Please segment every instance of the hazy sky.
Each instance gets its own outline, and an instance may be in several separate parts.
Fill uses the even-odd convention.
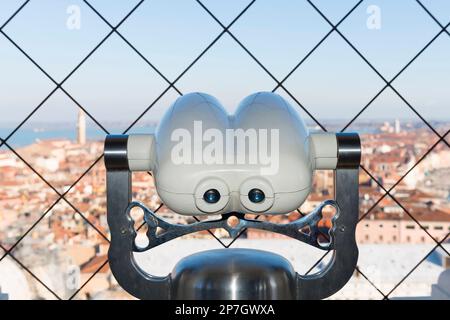
[[[167,83],[155,72],[117,35],[113,34],[63,86],[77,101],[102,122],[119,121],[132,121],[167,87]],[[61,81],[112,29],[81,1],[49,0],[32,0],[3,31],[16,42],[57,81]],[[337,33],[333,33],[285,83],[285,87],[317,118],[350,118],[373,98],[385,84]],[[172,82],[209,44],[223,29],[193,0],[146,0],[118,30],[126,38]],[[414,0],[364,1],[338,28],[367,58],[388,81],[429,41],[440,31],[439,27]],[[267,68],[279,80],[283,79],[289,72],[321,39],[332,27],[305,1],[280,1],[259,0],[232,26],[231,31]],[[181,92],[202,91],[216,96],[232,112],[240,100],[256,91],[271,91],[277,85],[229,35],[225,34],[175,85]],[[450,36],[444,33],[393,83],[395,88],[428,119],[450,119]],[[19,122],[48,95],[55,85],[22,55],[4,36],[0,34],[0,106],[2,121]],[[388,88],[362,116],[366,118],[412,118],[416,117],[392,90]],[[38,121],[70,121],[76,117],[77,107],[61,92],[48,100],[31,120]],[[90,0],[91,4],[113,25],[117,24],[138,1]],[[204,4],[226,25],[250,2],[242,0],[205,0]],[[333,23],[337,22],[357,1],[317,0],[313,1]],[[450,21],[450,1],[423,0],[423,2],[444,26]],[[172,88],[146,116],[144,120],[157,120],[178,95]],[[0,0],[0,24],[4,23],[7,18],[23,1]],[[80,29],[70,30],[66,21],[72,16],[66,12],[70,5],[80,6]],[[369,29],[366,23],[372,16],[374,5],[380,10],[380,29]],[[281,89],[276,91],[287,98],[287,93]]]

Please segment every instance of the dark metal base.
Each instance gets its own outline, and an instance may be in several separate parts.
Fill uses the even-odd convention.
[[[172,299],[181,299],[250,300],[295,299],[296,293],[296,274],[290,262],[279,255],[269,252],[251,249],[218,249],[196,253],[184,258],[178,262],[171,274],[172,282]]]

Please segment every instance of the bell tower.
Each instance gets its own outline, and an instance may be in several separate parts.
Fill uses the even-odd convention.
[[[86,119],[84,111],[80,108],[79,110],[77,126],[77,143],[81,145],[84,145],[86,142]]]

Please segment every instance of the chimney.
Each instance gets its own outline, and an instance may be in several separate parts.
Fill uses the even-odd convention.
[[[400,121],[401,120],[397,119],[395,121],[395,133],[397,134],[401,133],[401,128]]]

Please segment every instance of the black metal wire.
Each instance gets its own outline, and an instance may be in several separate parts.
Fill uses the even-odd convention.
[[[376,100],[376,98],[384,92],[386,88],[388,88],[390,83],[391,83],[397,79],[415,60],[443,33],[443,30],[442,30],[436,34],[415,56],[391,79],[380,91],[352,118],[341,130],[341,132],[345,131],[371,104]]]
[[[325,131],[326,131],[325,127],[312,115],[308,109],[303,106],[301,102],[284,87],[281,83],[256,57],[248,48],[243,45],[229,29],[229,27],[225,27],[215,15],[199,0],[195,0],[224,30],[224,32],[228,33],[233,40],[257,63],[267,74],[273,81],[277,83],[277,86],[281,87],[290,97],[290,98],[294,100],[313,121]]]
[[[396,88],[392,86],[391,82],[387,80],[361,52],[341,33],[337,27],[335,30],[341,37],[361,58],[386,84],[387,86],[391,88],[394,93],[396,93],[399,98],[429,127],[430,131],[431,130],[440,138],[442,137],[438,132],[419,112],[398,92]],[[333,24],[323,13],[311,0],[306,0],[322,17],[330,26],[335,27]],[[439,34],[445,31],[445,28],[449,26],[450,22],[444,27]],[[444,140],[444,141],[450,148],[450,144]]]
[[[427,14],[443,29],[445,29],[445,33],[450,36],[450,32],[447,30],[446,29],[432,13],[422,4],[420,0],[416,0],[416,1]]]
[[[10,17],[6,20],[0,28],[0,30],[4,30],[3,29],[12,19],[16,17],[16,16],[30,1],[31,0],[26,0]]]
[[[11,147],[8,143],[4,142],[8,149],[10,149],[12,153],[13,153],[35,174],[46,184],[58,195],[60,199],[62,199],[75,211],[80,215],[83,220],[84,220],[92,227],[107,241],[109,241],[107,237],[93,224],[70,202],[46,179],[37,171],[19,154],[12,148]],[[63,194],[67,194],[69,190],[68,190]]]
[[[107,258],[101,265],[86,281],[70,296],[68,300],[73,300],[84,287],[100,272],[109,262],[109,261]]]
[[[437,245],[427,254],[407,273],[394,287],[394,288],[390,290],[386,296],[388,297],[415,271],[440,245],[449,237],[450,233],[447,233],[447,236],[445,237],[440,241],[438,245]]]
[[[32,226],[28,228],[28,229],[10,248],[7,253],[11,252],[15,248],[34,228],[37,224],[41,222],[44,218],[60,201],[60,200],[64,199],[64,201],[70,205],[70,202],[65,199],[64,196],[69,193],[76,184],[103,158],[102,156],[96,160],[63,194],[60,194],[56,201],[41,215],[39,219],[35,221]],[[105,240],[109,242],[109,239],[104,235],[95,227],[94,228]],[[83,217],[79,210],[72,205],[72,209],[73,208]],[[91,222],[84,218],[84,220],[88,222],[89,225],[93,226]],[[5,255],[0,258],[0,262],[6,256]],[[29,164],[25,163],[31,168],[33,168]],[[31,170],[36,173],[34,169]],[[43,179],[44,183],[46,181]],[[13,150],[15,149],[10,149]]]
[[[414,215],[413,215],[396,199],[394,195],[393,195],[387,190],[378,181],[378,186],[383,189],[384,192],[385,190],[385,195],[389,195],[390,198],[401,208],[402,208],[405,213],[423,230],[428,236],[450,256],[450,253],[440,244],[438,240],[433,237],[426,228],[422,226],[422,225],[417,219]],[[369,173],[368,173],[373,180],[375,178]],[[377,179],[374,180],[377,181]]]
[[[83,0],[86,5],[95,12],[96,15],[101,18],[101,20],[105,22],[124,42],[156,72],[162,78],[176,91],[182,96],[182,92],[177,88],[163,75],[161,71],[157,68],[140,52],[117,30],[117,26],[116,28],[112,26],[110,22],[102,15],[101,15],[97,9],[86,0]]]
[[[312,48],[299,62],[280,82],[280,84],[283,84],[310,56],[336,29],[339,26],[364,0],[360,0],[355,4],[351,10],[347,12],[347,14],[342,17],[334,27],[332,27],[330,31]],[[272,91],[273,92],[274,92],[279,88],[278,84]]]
[[[6,20],[0,28],[0,33],[4,36],[48,78],[53,82],[56,86],[8,136],[0,140],[0,147],[4,145],[22,161],[58,195],[57,199],[31,227],[8,250],[0,246],[5,252],[0,261],[8,255],[13,259],[57,298],[62,299],[25,266],[13,256],[12,251],[47,214],[58,203],[63,200],[107,241],[110,241],[82,213],[65,198],[67,193],[102,159],[101,155],[63,194],[59,192],[6,142],[15,134],[45,103],[56,91],[60,90],[81,109],[85,112],[88,117],[102,129],[105,133],[109,133],[103,125],[84,108],[62,86],[114,32],[161,77],[169,86],[134,120],[123,133],[127,133],[170,89],[174,89],[178,94],[182,95],[181,91],[177,89],[175,85],[200,59],[226,33],[277,83],[273,92],[281,88],[288,95],[310,116],[313,121],[325,131],[326,129],[310,112],[302,103],[283,86],[284,82],[294,74],[297,70],[333,32],[336,32],[385,83],[384,87],[347,123],[341,131],[345,131],[382,93],[388,87],[418,116],[439,139],[394,185],[387,189],[363,166],[360,167],[384,192],[380,199],[360,217],[360,222],[377,206],[379,202],[387,196],[393,199],[410,217],[420,227],[436,242],[435,247],[409,272],[402,279],[388,294],[384,294],[375,285],[357,266],[356,270],[386,299],[389,299],[389,295],[404,281],[408,278],[411,273],[438,247],[449,253],[442,245],[448,235],[439,241],[434,238],[406,208],[390,193],[441,141],[450,147],[449,142],[444,138],[449,134],[448,130],[444,135],[440,135],[434,127],[392,86],[392,82],[410,66],[442,33],[450,34],[447,28],[450,24],[443,26],[426,7],[419,0],[415,1],[442,29],[389,81],[381,74],[351,42],[339,31],[338,27],[364,0],[359,1],[334,25],[310,0],[306,0],[330,26],[330,30],[287,74],[280,82],[230,30],[231,26],[253,5],[256,0],[251,1],[226,27],[200,0],[195,1],[224,29],[215,38],[172,82],[117,30],[145,0],[141,0],[115,27],[87,0],[83,0],[86,5],[103,21],[112,29],[89,53],[60,83],[55,80],[29,55],[11,38],[3,31],[4,27],[17,16],[17,15],[31,0],[27,0]],[[107,263],[108,263],[107,259],[69,299],[73,299],[95,276]],[[243,234],[244,230],[238,235],[227,246],[209,230],[210,234],[224,247],[228,248]],[[328,255],[330,251],[324,254],[305,274],[308,274]],[[162,204],[154,211],[156,212],[164,205]],[[303,215],[302,211],[297,211]],[[198,217],[193,217],[198,221]]]
[[[22,122],[4,139],[0,140],[0,147],[5,145],[22,161],[45,183],[60,197],[50,207],[18,240],[9,250],[7,253],[11,252],[24,238],[47,214],[58,202],[62,199],[88,224],[97,231],[99,235],[109,242],[109,239],[70,202],[64,197],[82,177],[84,177],[91,169],[102,157],[98,158],[81,176],[77,181],[73,184],[62,194],[55,188],[12,148],[7,144],[7,140],[18,131],[23,124],[29,120],[34,113],[38,111],[51,96],[59,89],[62,91],[80,108],[106,133],[109,133],[103,126],[64,89],[62,88],[62,84],[70,78],[88,59],[109,37],[122,23],[126,21],[133,12],[142,4],[144,0],[141,0],[116,26],[112,28],[111,32],[99,42],[79,64],[59,83],[55,80],[29,55],[2,30],[25,6],[29,1],[25,2],[18,10],[16,10],[12,17],[6,21],[0,29],[0,33],[4,36],[23,54],[42,72],[53,82],[56,86],[47,96]],[[0,262],[6,255],[6,254],[0,258]]]
[[[392,191],[393,191],[396,186],[400,184],[400,182],[404,180],[404,178],[408,175],[427,157],[435,148],[440,142],[444,140],[446,136],[450,133],[450,131],[448,131],[437,141],[420,157],[418,161],[401,176],[382,196],[379,200],[375,202],[373,206],[362,216],[360,218],[361,221],[368,213],[369,212],[378,205],[378,203]],[[382,186],[380,183],[364,166],[360,165],[360,168],[376,183],[381,187]],[[384,187],[383,188],[385,191]]]
[[[219,33],[209,45],[186,67],[156,99],[136,118],[124,132],[126,133],[140,120],[169,89],[177,82],[197,63],[217,42],[226,32],[224,29],[223,31]],[[252,0],[228,25],[226,29],[230,28],[237,20],[241,18],[244,13],[254,4],[256,0]]]
[[[0,29],[0,33],[4,36],[42,72],[57,86],[49,94],[5,139],[0,140],[0,147],[5,145],[22,161],[45,183],[60,197],[50,207],[19,239],[9,250],[7,253],[11,252],[24,238],[47,214],[62,198],[75,212],[81,216],[83,220],[96,230],[105,240],[109,242],[109,239],[92,223],[70,202],[64,197],[73,187],[79,181],[83,178],[102,157],[99,157],[62,195],[41,175],[10,146],[7,144],[7,140],[18,131],[23,124],[29,120],[34,113],[38,111],[51,96],[59,89],[60,89],[98,125],[105,133],[109,133],[103,126],[66,91],[62,88],[62,84],[70,78],[88,59],[109,37],[121,24],[125,22],[138,7],[142,4],[144,0],[142,0],[133,7],[133,8],[116,26],[112,28],[111,32],[98,43],[69,74],[59,83],[55,80],[33,59],[4,32],[3,29],[30,1],[25,2],[19,9],[14,12],[13,16],[4,23]],[[7,255],[5,254],[0,259],[0,261]]]
[[[4,254],[8,256],[12,259],[24,270],[29,274],[45,288],[59,300],[63,300],[50,288],[38,277],[26,266],[12,254],[4,247],[0,244],[0,248],[6,253]]]
[[[103,269],[105,265],[109,263],[109,259],[107,258],[95,272],[77,289],[71,296],[68,300],[73,300],[84,287]],[[154,209],[153,213],[156,213],[162,208],[163,204],[161,204],[155,209]],[[143,222],[136,230],[136,232],[137,232],[147,223]]]

